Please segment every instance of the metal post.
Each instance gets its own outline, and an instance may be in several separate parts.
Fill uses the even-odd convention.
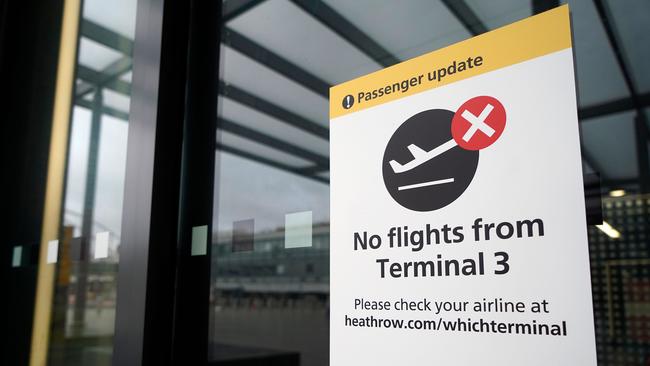
[[[648,138],[649,134],[644,113],[642,111],[636,113],[635,120],[635,125],[636,147],[638,166],[639,179],[640,193],[650,193],[650,165],[648,153]]]
[[[130,107],[126,170],[118,278],[113,364],[117,366],[168,365],[172,357],[172,341],[174,337],[174,306],[176,255],[178,239],[179,198],[184,116],[190,1],[138,0],[133,63],[133,90]]]
[[[73,320],[73,334],[80,336],[84,327],[85,319],[89,260],[89,255],[94,217],[95,196],[97,176],[98,160],[100,138],[103,101],[103,89],[96,89],[93,97],[90,138],[89,143],[83,211],[81,230],[81,238],[80,259],[76,273],[76,279],[75,302]]]
[[[179,233],[174,320],[174,339],[172,365],[206,365],[208,360],[209,313],[209,302],[213,200],[215,168],[215,153],[214,149],[217,123],[217,115],[219,52],[221,1],[193,0],[190,25],[186,107],[186,115],[183,133],[183,150],[180,201]],[[205,245],[203,253],[193,252],[193,230],[204,230],[208,233],[198,246]]]

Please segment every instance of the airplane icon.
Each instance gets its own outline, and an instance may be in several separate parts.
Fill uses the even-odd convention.
[[[402,173],[415,168],[421,165],[447,151],[456,146],[457,146],[456,140],[452,139],[447,142],[429,151],[426,151],[414,144],[407,145],[407,148],[411,153],[414,159],[403,165],[395,160],[391,160],[389,163],[395,173]]]
[[[421,165],[458,145],[457,141],[453,139],[427,152],[414,144],[407,145],[407,148],[415,159],[403,165],[393,159],[389,163],[391,167],[396,174],[405,172],[415,168]],[[463,141],[468,142],[475,134],[479,130],[486,135],[491,137],[495,134],[495,130],[485,122],[487,118],[495,107],[488,103],[478,116],[473,115],[469,110],[465,110],[461,113],[463,118],[470,123],[470,126],[463,136]]]
[[[381,167],[385,184],[389,193],[396,202],[407,209],[423,212],[433,211],[446,206],[458,198],[469,186],[478,169],[479,151],[491,146],[503,133],[506,123],[506,112],[502,103],[494,97],[482,95],[474,97],[464,102],[455,111],[444,109],[431,109],[420,112],[405,120],[393,133],[386,146]]]

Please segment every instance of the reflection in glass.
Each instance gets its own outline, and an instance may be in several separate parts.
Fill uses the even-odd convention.
[[[135,20],[135,0],[121,0],[109,3],[98,0],[84,1],[81,23],[73,110],[71,115],[62,234],[59,246],[50,342],[49,365],[110,365],[112,357],[116,292],[116,278],[118,266],[127,141],[130,86],[123,78],[130,74]]]
[[[243,360],[259,357],[284,359],[288,364],[328,365],[329,223],[328,90],[330,86],[524,18],[553,6],[555,2],[499,0],[486,4],[478,0],[456,1],[412,1],[405,4],[386,1],[355,1],[323,0],[317,8],[304,1],[263,1],[234,16],[225,13],[221,50],[219,110],[212,261],[210,360]],[[599,365],[638,365],[650,362],[648,272],[648,192],[650,181],[648,162],[648,110],[638,103],[648,96],[638,91],[647,91],[647,47],[638,47],[647,33],[647,4],[607,1],[569,0],[572,12],[584,173],[599,172],[603,188],[619,192],[603,199],[605,224],[589,228]],[[302,212],[311,212],[311,218],[295,216]],[[625,74],[632,76],[632,85],[626,81]],[[310,234],[305,223],[311,221]]]

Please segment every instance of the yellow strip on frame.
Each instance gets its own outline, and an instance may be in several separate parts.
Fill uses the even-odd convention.
[[[48,241],[58,238],[65,171],[65,165],[74,79],[74,72],[76,61],[76,51],[81,0],[65,0],[64,4],[56,81],[48,166],[41,238],[38,263],[37,286],[35,300],[30,359],[30,366],[45,366],[47,362],[55,269],[54,264],[47,264],[47,257]]]
[[[338,117],[441,86],[558,51],[571,47],[571,36],[568,4],[525,19],[433,52],[426,54],[330,88],[330,119]],[[455,60],[456,72],[448,76],[446,70],[453,71],[450,67]],[[439,79],[438,71],[445,67],[445,75]],[[352,105],[346,109],[351,104],[345,102],[348,96],[354,98]],[[465,70],[459,71],[461,62],[465,64]],[[434,80],[429,80],[429,76],[435,76]],[[408,88],[404,87],[404,83],[408,84]],[[476,65],[478,59],[481,65]]]

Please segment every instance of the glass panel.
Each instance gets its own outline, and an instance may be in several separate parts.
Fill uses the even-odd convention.
[[[113,0],[109,2],[102,0],[84,0],[83,19],[92,21],[103,26],[116,33],[124,36],[132,40],[134,39],[137,2],[132,0]]]
[[[101,194],[96,193],[95,206],[95,226],[94,234],[101,232],[110,232],[119,243],[119,234],[121,230],[122,208],[122,199],[124,187],[126,160],[126,145],[128,134],[128,125],[126,121],[119,120],[109,116],[102,116],[102,128],[98,156],[97,182],[96,191]],[[111,248],[111,252],[116,252],[116,248]]]
[[[118,60],[130,60],[131,55],[120,49],[111,48],[111,40],[89,33],[82,23],[88,20],[103,28],[103,34],[113,37],[125,37],[131,42],[133,38],[135,19],[135,0],[123,0],[110,4],[95,0],[84,1],[78,65],[88,68],[93,72],[78,68],[73,111],[71,117],[63,218],[57,266],[57,277],[54,295],[48,365],[110,365],[112,359],[116,293],[116,281],[119,259],[118,250],[120,242],[128,125],[129,95],[111,90],[106,81],[118,79],[130,72],[130,63],[118,71],[109,66]],[[119,111],[119,119],[110,111]]]
[[[280,120],[274,118],[226,98],[219,98],[218,102],[220,106],[220,116],[232,122],[258,131],[286,142],[317,153],[325,156],[329,155],[329,146],[326,140],[291,126]]]
[[[603,211],[604,221],[614,230],[607,230],[601,226],[589,226],[589,235],[594,313],[596,320],[597,346],[599,365],[631,366],[646,365],[650,357],[650,350],[648,338],[650,327],[647,320],[650,315],[649,307],[650,299],[650,250],[648,244],[648,212],[650,212],[650,195],[625,192],[623,197],[604,197],[603,202]]]
[[[121,54],[117,51],[87,38],[81,38],[80,42],[79,57],[79,63],[94,70],[100,70],[106,67],[120,58]]]
[[[650,14],[650,2],[642,0],[636,0],[634,1],[607,1],[610,10],[614,20],[623,51],[628,62],[635,79],[635,85],[641,91],[645,92],[650,91],[650,72],[648,72],[647,67],[650,63],[650,33],[647,28],[648,14]]]
[[[403,61],[435,49],[441,48],[461,40],[468,38],[470,34],[442,2],[423,0],[400,2],[385,0],[379,1],[371,0],[355,1],[333,0],[325,0],[329,5],[358,27],[364,30],[367,35],[387,49],[392,54]],[[408,19],[408,22],[397,21],[400,19]]]
[[[295,168],[306,167],[309,165],[309,161],[296,156],[278,150],[267,146],[267,145],[255,142],[245,138],[240,137],[231,133],[220,131],[217,137],[217,141],[223,146],[237,149],[261,158],[270,159],[275,162]]]
[[[121,94],[106,88],[103,92],[103,96],[104,100],[103,103],[105,106],[114,108],[114,109],[128,113],[129,110],[130,98],[128,95]]]
[[[503,26],[532,15],[532,11],[531,2],[516,0],[500,0],[487,2],[479,0],[467,0],[469,7],[476,13],[487,28],[491,30]]]
[[[379,65],[302,10],[291,2],[272,0],[257,6],[243,15],[229,22],[227,26],[241,33],[315,75],[331,83],[336,84],[379,69]]]
[[[282,76],[261,63],[257,63],[251,59],[228,47],[222,46],[221,51],[221,64],[222,70],[221,79],[230,84],[243,89],[252,94],[319,124],[327,127],[328,121],[328,101],[323,97],[289,79]],[[257,75],[253,79],[251,75]]]
[[[122,80],[130,83],[132,80],[132,71],[129,71],[121,76],[120,79]]]
[[[211,290],[210,360],[220,362],[242,362],[253,359],[311,366],[328,364],[329,268],[329,171],[306,154],[316,152],[327,159],[327,139],[287,124],[257,107],[243,104],[227,95],[218,99],[219,115],[236,124],[307,151],[288,151],[261,139],[219,131],[240,150],[217,150]],[[649,362],[647,333],[649,265],[647,221],[650,198],[640,176],[638,153],[649,153],[637,147],[635,112],[620,69],[593,1],[570,0],[581,113],[586,116],[581,122],[585,173],[598,172],[602,177],[604,225],[589,227],[593,290],[599,365],[638,365]],[[337,33],[336,14],[399,59],[407,59],[469,37],[471,32],[462,26],[468,20],[457,18],[444,1],[412,1],[408,2],[323,0],[336,15],[323,20],[291,2],[268,0],[252,7],[228,22],[227,26],[327,83],[335,84],[381,68],[379,64],[350,38]],[[328,100],[274,70],[273,61],[252,59],[222,44],[221,80],[325,127],[328,119]],[[500,0],[491,2],[465,0],[468,7],[489,30],[532,15],[533,1]],[[610,2],[625,48],[643,44],[648,16],[643,2]],[[645,86],[644,47],[638,47],[625,56],[632,58],[634,83]],[[629,12],[635,13],[629,24],[619,25]]]
[[[635,145],[634,112],[627,112],[589,120],[583,123],[581,129],[583,146],[593,157],[598,163],[601,173],[606,173],[608,179],[633,179],[638,176],[638,164]]]
[[[329,188],[327,184],[224,153],[218,153],[218,185],[216,195],[212,259],[212,297],[210,359],[214,361],[240,361],[262,356],[265,363],[274,360],[292,360],[299,356],[302,365],[327,365],[328,349],[328,316],[327,303],[329,262],[328,258],[329,242]]]
[[[575,56],[577,65],[578,89],[580,106],[587,106],[629,96],[621,71],[616,62],[614,53],[609,43],[605,32],[593,2],[589,0],[572,0],[568,2],[571,8],[575,48]]]
[[[67,177],[66,197],[64,215],[64,225],[69,226],[74,228],[73,234],[76,238],[81,235],[81,230],[84,202],[84,198],[86,187],[85,180],[87,168],[89,142],[90,140],[91,111],[85,108],[74,106],[71,127]]]

